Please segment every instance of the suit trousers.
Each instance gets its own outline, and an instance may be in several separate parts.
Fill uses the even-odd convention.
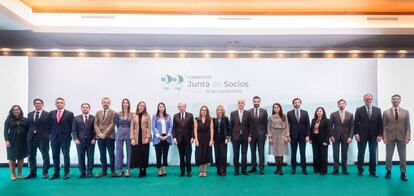
[[[217,173],[221,174],[226,172],[227,162],[227,144],[225,144],[223,140],[223,142],[220,142],[218,141],[214,143],[215,165],[216,163]]]
[[[298,145],[299,145],[300,155],[301,162],[301,166],[303,171],[306,171],[306,143],[305,139],[295,138],[291,138],[291,166],[294,171],[296,169],[297,161],[296,157]]]
[[[43,174],[48,174],[48,170],[50,166],[49,145],[49,141],[45,139],[45,140],[40,139],[35,133],[31,140],[27,142],[28,148],[29,156],[28,160],[30,169],[30,174],[32,174],[36,175],[37,173],[37,159],[36,161],[37,153],[37,149],[39,149],[41,153],[43,162]]]
[[[257,166],[256,155],[256,149],[258,149],[259,159],[259,167],[260,169],[264,169],[264,164],[265,160],[264,156],[265,136],[260,138],[258,137],[256,137],[252,138],[252,140],[250,144],[251,156],[251,161],[252,167],[256,167]]]
[[[62,152],[64,160],[64,170],[65,174],[68,174],[69,172],[70,160],[70,149],[71,141],[72,140],[68,139],[62,141],[58,139],[54,141],[51,141],[52,154],[54,169],[54,175],[59,175],[60,169],[60,151]]]
[[[333,143],[333,149],[334,167],[334,171],[338,171],[339,165],[339,154],[341,154],[341,160],[342,172],[348,171],[347,170],[347,166],[348,152],[348,148],[349,144],[347,143],[347,139],[340,137],[339,139],[334,142]]]
[[[397,149],[400,161],[400,169],[401,173],[405,173],[406,171],[406,144],[404,144],[404,141],[394,140],[389,140],[389,142],[390,143],[386,144],[386,169],[390,171],[392,167],[392,158],[395,150],[395,146],[397,146]]]
[[[361,139],[360,142],[357,143],[358,149],[358,154],[357,163],[358,171],[361,172],[363,171],[364,156],[365,154],[367,143],[369,146],[369,172],[371,173],[375,173],[376,171],[376,162],[377,148],[378,144],[376,140],[376,138],[369,138],[367,139]]]
[[[116,147],[115,164],[115,169],[120,170],[124,169],[123,168],[124,152],[124,145],[125,143],[126,151],[126,156],[127,160],[126,165],[126,169],[128,170],[130,169],[131,147],[130,139],[125,140],[123,139],[116,139],[115,142]]]
[[[163,166],[167,166],[168,157],[168,153],[170,144],[166,141],[159,141],[161,142],[155,145],[156,156],[157,168],[161,168]]]
[[[319,140],[318,136],[316,135],[315,134],[312,140],[313,160],[313,164],[314,172],[317,173],[326,173],[327,171],[327,161],[328,149],[328,145],[323,145]]]
[[[246,171],[247,169],[247,155],[248,145],[248,141],[243,139],[241,135],[240,136],[238,140],[234,140],[232,141],[233,145],[233,162],[235,171],[238,172],[239,170],[240,164],[239,159],[240,161],[240,147],[241,149],[241,163],[242,171]]]
[[[185,169],[187,169],[187,173],[190,173],[191,171],[191,164],[192,146],[191,141],[187,141],[187,139],[182,138],[182,140],[178,144],[177,146],[179,151],[180,161],[180,168],[181,172],[184,172]]]
[[[91,142],[89,141],[82,141],[80,144],[76,145],[77,152],[78,158],[78,163],[81,174],[85,174],[86,173],[86,169],[88,173],[92,173],[94,162],[94,158],[95,144],[91,144]],[[85,155],[87,158],[87,168],[86,168],[85,159]]]
[[[115,170],[114,164],[115,162],[115,139],[98,139],[98,146],[100,153],[100,160],[102,167],[102,172],[106,173],[107,171],[107,157],[106,155],[108,151],[110,162],[110,166],[111,172],[114,172]]]

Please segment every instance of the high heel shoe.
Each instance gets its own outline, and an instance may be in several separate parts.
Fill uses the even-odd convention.
[[[124,173],[123,169],[122,171],[121,169],[117,175],[117,177],[122,177]]]
[[[125,175],[125,177],[130,177],[130,172],[128,168]]]

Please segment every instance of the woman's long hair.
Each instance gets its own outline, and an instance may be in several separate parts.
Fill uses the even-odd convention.
[[[279,113],[278,113],[280,117],[282,120],[283,121],[287,120],[286,119],[286,117],[284,113],[283,114],[283,110],[281,104],[277,103],[274,103],[272,107],[272,115],[273,115],[275,114],[274,107],[277,105],[280,109]]]

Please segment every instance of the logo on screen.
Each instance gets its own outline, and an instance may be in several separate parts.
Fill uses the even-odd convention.
[[[166,75],[161,76],[161,82],[164,84],[163,89],[167,90],[172,89],[180,90],[184,82],[184,77],[182,75],[176,74],[172,75],[168,74],[164,74]]]

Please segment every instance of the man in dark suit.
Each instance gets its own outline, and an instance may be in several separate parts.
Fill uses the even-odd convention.
[[[301,161],[302,172],[304,175],[308,175],[306,168],[306,142],[309,142],[310,130],[310,123],[308,113],[307,111],[300,109],[302,102],[300,98],[295,98],[292,102],[294,109],[288,112],[287,115],[289,126],[291,145],[291,168],[292,166],[291,174],[296,174],[296,169],[297,159],[296,161],[297,148],[299,144],[299,146]]]
[[[179,103],[178,106],[179,113],[175,114],[173,120],[172,134],[174,139],[173,138],[173,143],[177,145],[178,147],[180,159],[180,169],[181,171],[180,176],[184,176],[186,167],[187,171],[187,176],[190,177],[192,176],[191,171],[191,164],[192,144],[194,140],[194,116],[190,113],[186,112],[186,103]]]
[[[69,179],[70,156],[69,156],[71,140],[72,124],[74,118],[74,114],[69,111],[64,109],[65,104],[65,100],[62,98],[56,98],[55,103],[57,109],[50,112],[50,140],[52,149],[52,153],[54,168],[54,172],[53,176],[51,176],[50,180],[56,179],[60,177],[60,152],[61,150],[64,158],[64,179]]]
[[[73,121],[72,128],[72,133],[74,141],[76,145],[78,158],[78,162],[81,174],[80,173],[80,178],[84,178],[86,177],[85,154],[88,160],[87,163],[87,176],[92,177],[92,173],[94,161],[94,152],[96,140],[95,141],[96,133],[94,127],[94,121],[95,117],[89,114],[90,108],[90,104],[84,102],[81,106],[82,114],[75,117]]]
[[[332,173],[334,175],[338,174],[339,162],[339,157],[340,149],[341,147],[341,157],[342,173],[346,175],[350,175],[347,169],[348,145],[352,142],[353,132],[353,114],[345,110],[346,105],[346,101],[343,99],[341,99],[337,102],[339,110],[334,112],[330,115],[330,119],[332,124],[331,128],[332,130],[332,135],[331,139],[333,143],[334,169]]]
[[[43,171],[42,175],[44,179],[48,179],[48,170],[50,166],[49,147],[49,128],[50,122],[49,113],[43,110],[44,103],[42,99],[37,98],[33,100],[33,104],[36,109],[28,114],[28,118],[29,128],[27,136],[27,140],[29,156],[29,160],[30,174],[24,179],[28,179],[37,177],[37,163],[36,159],[37,153],[37,149],[39,149],[42,155],[43,163]]]
[[[237,102],[238,109],[230,114],[230,133],[231,139],[233,146],[233,160],[236,177],[239,175],[239,170],[240,164],[239,160],[240,152],[241,147],[241,151],[242,161],[241,159],[242,174],[248,175],[247,170],[247,155],[248,145],[251,141],[251,118],[249,112],[246,110],[244,110],[245,103],[245,99],[239,99]]]
[[[369,145],[369,170],[370,176],[377,177],[376,173],[377,149],[378,144],[382,139],[383,126],[382,125],[382,116],[381,109],[372,105],[373,98],[373,94],[367,94],[363,97],[365,105],[357,109],[355,113],[355,119],[354,123],[355,131],[355,139],[357,140],[358,148],[358,160],[357,158],[358,175],[362,177],[364,169],[363,168],[364,158],[367,142]]]
[[[264,176],[264,164],[265,160],[264,151],[265,142],[267,134],[267,129],[268,115],[266,109],[260,108],[261,98],[256,95],[253,99],[254,108],[250,109],[249,111],[251,119],[251,131],[252,129],[250,146],[251,152],[251,161],[252,167],[249,173],[257,172],[256,168],[257,164],[256,157],[256,148],[258,148],[259,156],[259,170],[260,168],[259,174]]]

